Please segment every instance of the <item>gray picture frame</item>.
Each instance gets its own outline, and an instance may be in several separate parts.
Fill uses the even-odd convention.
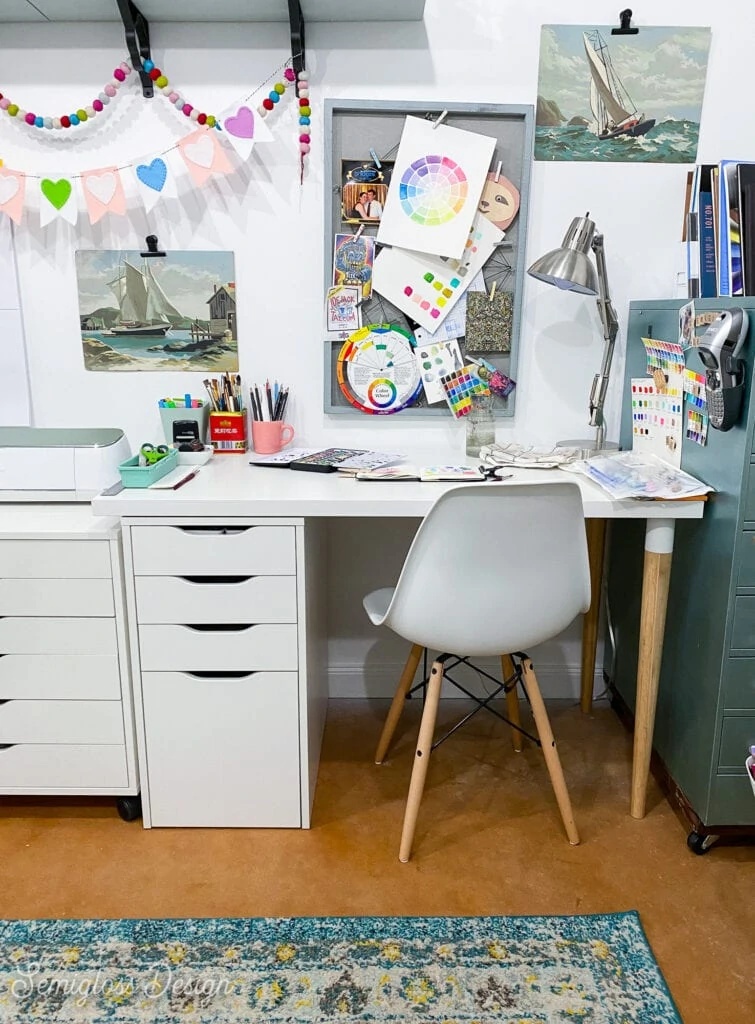
[[[530,184],[534,142],[534,107],[530,105],[486,104],[481,103],[326,99],[325,104],[324,245],[324,277],[323,306],[328,287],[332,286],[334,238],[336,234],[354,232],[358,226],[342,220],[342,160],[369,160],[371,150],[381,159],[390,160],[395,156],[406,115],[425,116],[434,120],[446,111],[444,124],[488,135],[496,139],[492,168],[501,160],[503,173],[520,191],[520,209],[501,246],[491,259],[492,267],[486,273],[513,294],[513,308],[511,349],[509,353],[496,353],[485,357],[516,382],[518,367]],[[368,417],[350,404],[338,385],[336,370],[341,340],[326,339],[324,343],[324,411],[328,414],[383,420],[392,417],[378,416]],[[446,417],[450,414],[445,404],[429,407],[421,402],[394,415],[404,418]],[[517,388],[505,399],[495,398],[495,416],[505,418],[514,416]],[[377,225],[366,225],[361,229],[368,234],[377,234]]]

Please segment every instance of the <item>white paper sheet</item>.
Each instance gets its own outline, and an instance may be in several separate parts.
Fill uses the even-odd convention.
[[[422,118],[407,117],[395,161],[390,185],[377,236],[379,243],[456,259],[462,254],[470,224],[478,206],[495,147],[495,138],[443,125],[435,126]]]
[[[652,454],[677,468],[681,466],[683,414],[683,382],[681,374],[669,374],[665,392],[658,391],[652,378],[631,378],[631,392],[633,431],[632,450],[641,454]]]
[[[467,233],[467,245],[461,266],[454,260],[455,269],[450,268],[447,260],[397,248],[383,248],[375,260],[373,276],[373,288],[429,332],[435,332],[450,314],[493,251],[494,247],[503,237],[503,233],[482,215],[476,214],[471,231]]]

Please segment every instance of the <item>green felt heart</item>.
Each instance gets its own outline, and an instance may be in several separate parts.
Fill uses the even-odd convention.
[[[49,179],[43,179],[40,187],[43,194],[56,210],[61,210],[70,197],[72,190],[72,186],[70,181],[66,179],[61,179],[57,181],[53,181]]]

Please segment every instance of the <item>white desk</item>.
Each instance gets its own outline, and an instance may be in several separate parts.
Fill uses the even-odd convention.
[[[176,491],[125,490],[114,496],[95,498],[92,507],[95,514],[124,517],[301,517],[306,520],[339,517],[423,517],[440,494],[455,484],[404,482],[361,482],[325,474],[249,466],[246,457],[220,456],[201,469],[198,477]],[[517,484],[569,479],[579,483],[592,550],[593,605],[585,620],[587,641],[582,650],[592,664],[584,675],[592,686],[603,534],[601,530],[590,532],[590,522],[629,518],[646,520],[646,532],[631,801],[631,814],[638,819],[644,816],[673,544],[675,520],[703,517],[704,501],[662,502],[615,501],[588,479],[558,470],[517,470],[511,479],[495,486],[511,487]],[[414,463],[437,464],[448,460],[447,454],[439,459],[436,452],[433,458],[411,456]]]

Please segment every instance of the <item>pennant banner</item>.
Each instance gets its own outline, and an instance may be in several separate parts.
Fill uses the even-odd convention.
[[[233,169],[227,155],[218,142],[217,134],[214,130],[202,128],[180,140],[177,145],[196,186],[200,187],[214,174],[226,174],[231,173]]]
[[[8,215],[16,224],[20,223],[22,217],[26,183],[26,178],[23,173],[2,168],[0,172],[0,211]]]
[[[256,142],[271,142],[274,137],[263,118],[246,106],[241,106],[226,112],[227,116],[221,114],[221,122],[225,131],[224,138],[244,160],[248,159]]]
[[[91,171],[83,172],[81,176],[82,187],[91,224],[97,223],[106,212],[121,216],[126,214],[126,199],[119,170],[115,166]]]
[[[151,212],[161,198],[172,198],[177,196],[177,192],[174,173],[164,158],[159,156],[150,160],[138,161],[133,164],[132,168],[138,191],[147,212]]]
[[[62,218],[72,225],[76,224],[78,216],[78,205],[71,180],[65,177],[58,179],[44,178],[40,180],[40,223],[43,228],[57,218]]]

